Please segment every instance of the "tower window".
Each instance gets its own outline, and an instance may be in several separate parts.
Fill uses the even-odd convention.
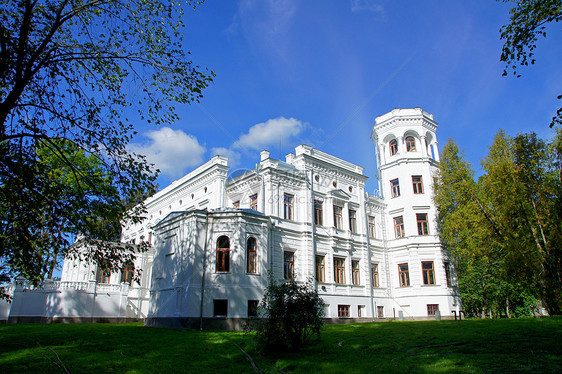
[[[416,147],[415,140],[412,136],[409,136],[405,138],[406,144],[406,148],[407,152],[414,152],[416,151]]]
[[[414,194],[423,194],[423,185],[422,176],[412,176],[412,180],[413,190]]]
[[[394,218],[394,222],[395,234],[396,238],[401,238],[405,236],[404,229],[404,227],[403,216],[399,216]]]
[[[428,227],[427,214],[425,213],[418,213],[416,215],[418,231],[418,235],[427,235],[429,234]]]
[[[391,187],[391,195],[392,197],[396,197],[400,196],[400,190],[399,183],[399,179],[395,179],[390,181]]]
[[[229,272],[230,256],[230,239],[226,236],[220,236],[217,241],[217,253],[216,272]]]
[[[284,197],[284,218],[288,220],[294,220],[294,195],[289,194],[285,194]]]
[[[396,139],[392,139],[389,144],[390,154],[392,156],[397,154],[398,150],[398,144]]]
[[[254,237],[250,237],[247,241],[247,272],[250,273],[257,273],[257,255],[256,240]]]

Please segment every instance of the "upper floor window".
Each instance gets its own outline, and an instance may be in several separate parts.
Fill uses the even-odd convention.
[[[258,211],[258,203],[257,194],[254,194],[250,196],[250,209]]]
[[[257,273],[257,251],[256,240],[254,237],[250,237],[247,241],[247,272],[250,273]]]
[[[426,285],[434,285],[435,283],[434,265],[433,261],[426,261],[422,262],[423,284]]]
[[[422,176],[412,176],[412,180],[413,190],[414,194],[423,194],[424,190],[423,189],[423,185]]]
[[[360,283],[360,274],[359,261],[355,260],[353,260],[352,263],[352,281],[353,285],[359,285]]]
[[[335,283],[341,284],[345,284],[345,259],[343,258],[334,258],[334,279]]]
[[[394,217],[394,222],[395,234],[396,238],[401,238],[405,236],[404,230],[404,226],[403,217],[404,216]]]
[[[379,287],[379,277],[378,264],[371,264],[372,280],[372,287]]]
[[[229,272],[230,258],[230,239],[226,236],[220,236],[217,241],[217,251],[216,272]]]
[[[294,195],[289,194],[285,194],[284,197],[284,218],[290,220],[294,220]]]
[[[321,201],[315,200],[314,203],[314,214],[315,224],[318,225],[322,226],[323,224],[323,202]]]
[[[375,217],[371,216],[369,216],[368,219],[368,225],[369,233],[369,237],[374,238],[375,238],[375,232],[376,234],[375,227]]]
[[[237,201],[233,202],[233,208],[239,209],[240,207],[240,201]]]
[[[325,282],[325,257],[323,256],[317,255],[316,258],[316,278],[317,282],[321,283]]]
[[[356,215],[356,211],[354,210],[349,210],[349,221],[350,229],[352,233],[357,233],[357,226]]]
[[[111,273],[109,269],[103,269],[99,266],[98,266],[96,274],[96,282],[99,283],[104,283],[108,284],[110,283],[110,279]]]
[[[406,148],[407,152],[412,152],[416,151],[416,145],[415,140],[412,136],[408,136],[405,140],[406,144]]]
[[[334,226],[338,229],[342,229],[343,224],[342,219],[342,207],[336,205],[335,204],[333,208],[334,210]]]
[[[400,190],[399,183],[399,179],[395,179],[390,181],[391,187],[391,195],[393,198],[396,197],[400,196]]]
[[[292,252],[285,251],[284,254],[284,279],[288,280],[293,279],[294,279],[294,253]]]
[[[398,265],[399,269],[399,277],[400,287],[403,287],[410,286],[409,273],[408,264],[406,263],[404,264],[400,264]]]
[[[427,235],[429,234],[428,227],[427,214],[425,213],[417,213],[416,215],[418,231],[418,235]]]
[[[398,150],[398,143],[396,139],[394,139],[389,142],[390,155],[392,156],[397,154]]]
[[[443,265],[444,265],[446,281],[447,282],[447,286],[452,286],[452,279],[451,274],[450,263],[448,262],[444,262]]]
[[[121,283],[125,283],[131,286],[134,274],[134,265],[131,263],[127,263],[126,267],[122,268],[121,271],[121,280],[120,278]]]

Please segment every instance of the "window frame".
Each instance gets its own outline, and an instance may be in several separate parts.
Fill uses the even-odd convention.
[[[443,262],[443,263],[445,271],[446,282],[448,287],[452,287],[453,286],[452,277],[450,266],[450,262],[446,261]]]
[[[325,256],[321,255],[317,255],[315,256],[316,264],[316,281],[319,283],[324,283],[326,282],[325,273]],[[318,260],[321,259],[321,261]]]
[[[258,305],[259,307],[259,300],[248,300],[247,303],[247,317],[250,318],[258,318],[259,316]]]
[[[253,194],[249,197],[250,203],[250,209],[258,211],[258,194],[256,193],[257,194]]]
[[[294,203],[294,196],[293,194],[285,193],[284,196],[284,219],[288,220],[293,221],[295,220]]]
[[[291,251],[285,251],[283,252],[284,258],[284,264],[283,268],[284,274],[284,279],[287,280],[294,280],[295,278],[295,253]]]
[[[372,263],[371,266],[371,275],[372,279],[371,280],[371,284],[373,288],[380,288],[379,277],[378,263]]]
[[[377,318],[384,318],[384,306],[377,306]]]
[[[360,267],[359,260],[353,260],[351,261],[352,267],[352,284],[355,285],[360,285]]]
[[[412,181],[413,193],[416,194],[424,194],[423,181],[423,177],[420,175],[412,175]],[[419,178],[419,180],[414,180],[417,178]]]
[[[411,136],[407,136],[405,139],[406,148],[407,152],[416,152],[416,144],[415,139],[414,137],[410,135]]]
[[[334,205],[333,207],[334,211],[334,227],[337,229],[343,229],[343,222],[342,217],[343,211],[343,207],[342,207],[338,205]]]
[[[255,237],[252,236],[247,239],[246,250],[246,272],[250,274],[257,274],[257,241]],[[249,244],[253,242],[253,248]]]
[[[394,222],[395,236],[398,240],[398,238],[403,238],[405,237],[405,233],[403,216],[398,216],[393,218]]]
[[[122,268],[121,267],[120,283],[126,283],[131,287],[134,276],[134,266],[135,265],[131,264]]]
[[[426,285],[434,285],[436,284],[435,273],[434,261],[423,261],[421,262],[422,272],[422,276],[423,284]],[[430,268],[424,267],[424,265],[428,265],[429,263],[431,266]]]
[[[233,205],[233,208],[238,209],[240,208],[240,200],[236,200],[238,201],[234,201],[232,205]]]
[[[216,268],[216,273],[226,273],[230,272],[230,239],[227,235],[222,235],[217,238],[217,245]],[[222,247],[220,242],[222,238],[226,238],[228,242],[228,247]]]
[[[350,231],[353,233],[357,233],[357,211],[352,209],[349,209],[348,212],[349,217],[349,221]]]
[[[224,318],[228,317],[228,299],[213,299],[213,317],[218,318]],[[220,313],[221,311],[224,306],[226,310],[224,314]],[[220,305],[224,303],[226,305]]]
[[[390,156],[393,156],[397,154],[398,152],[398,143],[396,139],[393,139],[389,141],[389,150]]]
[[[376,239],[376,234],[375,217],[373,216],[368,216],[368,221],[369,237],[374,239],[375,237]]]
[[[399,279],[399,283],[400,287],[409,287],[410,285],[409,271],[409,267],[408,263],[402,263],[398,265]],[[406,266],[405,267],[405,268],[402,267]]]
[[[427,307],[428,316],[435,316],[437,311],[439,311],[439,304],[427,304],[426,303]]]
[[[426,213],[416,213],[416,220],[418,232],[419,237],[420,236],[425,236],[429,235],[428,214]]]
[[[315,225],[322,226],[323,226],[323,202],[319,200],[314,200],[314,214]]]
[[[333,258],[334,264],[333,263],[334,271],[334,283],[339,284],[346,284],[345,273],[345,258],[339,257],[335,257]]]
[[[391,192],[391,197],[394,198],[401,196],[400,195],[400,191],[399,178],[394,178],[396,179],[390,180]]]
[[[350,305],[348,305],[338,304],[338,318],[350,318]]]

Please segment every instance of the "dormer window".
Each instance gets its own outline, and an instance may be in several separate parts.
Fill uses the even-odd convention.
[[[392,139],[389,144],[390,150],[390,155],[392,156],[397,154],[398,148],[398,144],[396,139]]]
[[[407,152],[414,152],[416,151],[416,147],[415,140],[412,136],[409,136],[405,138],[406,144],[406,148]]]

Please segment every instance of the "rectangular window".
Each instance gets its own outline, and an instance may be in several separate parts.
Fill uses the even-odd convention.
[[[134,272],[134,267],[130,266],[132,267],[126,267],[121,269],[121,283],[125,283],[129,285],[133,284],[132,283],[133,276]]]
[[[434,268],[434,262],[432,261],[425,261],[423,262],[422,262],[423,284],[426,285],[434,285],[435,283]]]
[[[338,317],[341,318],[349,318],[350,316],[350,306],[348,305],[338,305]]]
[[[315,200],[314,203],[314,211],[315,215],[314,216],[315,220],[315,224],[321,226],[323,225],[323,202],[321,201]]]
[[[228,314],[228,300],[224,299],[217,299],[213,300],[214,307],[214,311],[213,313],[214,317],[226,317]]]
[[[335,283],[340,284],[345,284],[345,259],[341,258],[334,258],[334,277]]]
[[[423,194],[423,185],[422,176],[412,176],[412,178],[413,190],[414,194]]]
[[[284,197],[284,218],[288,220],[294,220],[294,195],[289,194],[285,194]]]
[[[259,300],[248,300],[247,311],[248,318],[249,317],[258,317],[258,310]]]
[[[284,252],[284,279],[291,280],[289,279],[294,279],[294,253],[292,252],[286,252],[288,251]]]
[[[102,269],[98,266],[96,274],[96,279],[97,283],[101,283],[108,284],[110,283],[110,278],[111,272],[107,269]]]
[[[321,283],[325,282],[325,257],[323,256],[316,256],[316,278],[317,282]]]
[[[233,203],[233,208],[237,208],[236,209],[240,208],[240,201],[236,201],[234,202]]]
[[[254,194],[250,196],[250,209],[258,211],[258,203],[257,194]]]
[[[375,232],[375,217],[369,215],[368,220],[369,236],[370,238],[374,238],[376,237]]]
[[[452,281],[450,269],[450,263],[448,262],[443,262],[444,266],[446,278],[447,286],[450,287],[452,286]]]
[[[399,179],[395,179],[390,181],[391,187],[391,195],[393,198],[396,197],[400,196],[400,190],[399,183]]]
[[[404,229],[403,217],[401,216],[394,218],[394,222],[395,234],[396,238],[401,238],[405,236]]]
[[[425,213],[417,213],[416,215],[418,231],[418,235],[427,235],[429,234],[428,227],[427,214]]]
[[[371,265],[372,277],[372,287],[379,287],[379,277],[378,264],[373,264]]]
[[[357,233],[357,226],[356,215],[356,211],[354,210],[349,210],[349,221],[350,229],[352,233]]]
[[[257,249],[256,240],[254,237],[250,237],[247,241],[247,272],[250,273],[257,273]]]
[[[427,308],[428,316],[432,316],[436,315],[436,312],[439,311],[439,305],[437,304],[427,304]]]
[[[384,307],[382,306],[377,306],[377,314],[378,318],[384,318]]]
[[[365,305],[358,305],[358,316],[359,318],[363,317],[365,308]]]
[[[342,221],[342,207],[336,205],[335,204],[333,208],[334,210],[334,225],[336,229],[342,229],[343,224]]]
[[[360,283],[360,274],[359,261],[355,260],[352,260],[352,281],[353,285],[359,285]]]
[[[399,269],[399,275],[400,287],[405,287],[410,286],[409,271],[407,262],[406,264],[400,264],[398,265]]]

